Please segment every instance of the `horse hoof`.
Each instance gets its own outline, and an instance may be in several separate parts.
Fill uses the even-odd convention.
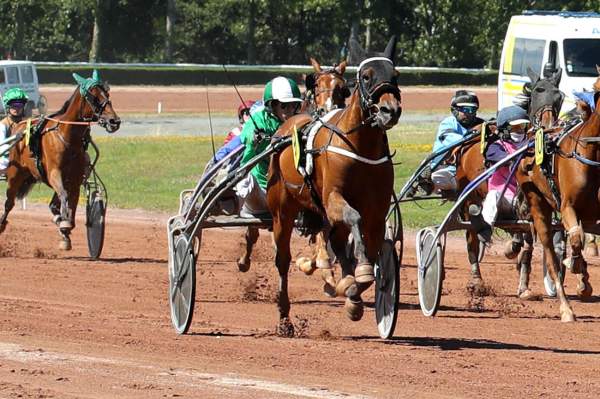
[[[71,222],[67,220],[60,220],[60,221],[58,225],[59,229],[69,229],[69,230],[73,228],[73,226]]]
[[[333,270],[331,269],[321,269],[321,276],[325,283],[324,282],[323,290],[326,295],[330,297],[336,297],[336,282],[333,274]]]
[[[361,264],[355,267],[355,278],[356,282],[361,283],[372,283],[375,279],[374,274],[374,270],[373,265],[369,264]]]
[[[238,269],[239,271],[244,273],[248,271],[250,268],[250,261],[244,261],[243,258],[240,258],[237,263]]]
[[[299,269],[305,274],[308,275],[312,275],[313,273],[316,269],[316,265],[310,258],[306,257],[301,257],[296,260],[296,264]]]
[[[62,250],[68,251],[72,249],[71,241],[69,240],[61,240],[59,244],[59,249]]]
[[[348,275],[341,279],[337,284],[335,290],[337,296],[344,297],[342,296],[348,297],[356,295],[358,291],[358,288],[355,282],[354,276]]]
[[[589,283],[585,284],[586,283],[579,283],[577,289],[577,295],[582,299],[586,299],[590,298],[593,292],[593,288]]]
[[[294,337],[294,333],[295,333],[293,324],[290,320],[290,319],[286,317],[281,319],[280,319],[279,323],[277,327],[277,335],[281,337],[287,338],[291,338]]]
[[[576,274],[581,274],[587,265],[584,259],[580,256],[576,258],[574,258],[571,256],[563,260],[563,264],[571,273]]]
[[[533,293],[530,289],[527,289],[522,292],[518,294],[519,299],[526,301],[538,301],[542,299],[540,295],[537,295]]]
[[[485,287],[483,279],[480,277],[472,277],[468,284],[467,285],[467,291],[471,294],[475,296],[485,296]]]
[[[598,250],[598,246],[595,244],[587,244],[584,254],[587,257],[596,257],[599,255]]]
[[[518,255],[521,249],[521,247],[516,243],[511,240],[506,242],[504,250],[504,256],[508,259],[515,259]]]
[[[331,298],[335,298],[337,294],[336,292],[336,288],[328,283],[326,281],[323,286],[323,291],[325,295]]]
[[[575,317],[573,313],[564,313],[562,314],[561,315],[561,322],[565,323],[569,323],[574,322],[576,321]]]
[[[61,219],[60,215],[54,215],[52,219],[52,221],[55,225],[59,226],[59,224],[61,220]]]
[[[364,305],[361,299],[356,301],[349,298],[346,298],[345,302],[345,306],[346,314],[350,320],[355,321],[359,321],[363,317],[364,311]]]

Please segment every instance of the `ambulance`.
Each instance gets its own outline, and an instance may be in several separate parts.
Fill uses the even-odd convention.
[[[498,86],[498,109],[514,104],[513,98],[520,93],[524,84],[530,80],[527,74],[527,66],[541,76],[549,76],[559,68],[563,71],[559,88],[566,95],[561,112],[567,112],[575,106],[573,91],[592,90],[592,85],[598,76],[596,65],[600,65],[600,14],[591,12],[525,11],[521,15],[513,16],[510,21],[505,38],[499,67]]]
[[[39,94],[39,86],[36,68],[32,61],[0,60],[0,98],[8,90],[12,88],[18,87],[22,89],[27,93],[29,100],[25,109],[25,114],[30,117],[34,109],[37,109],[40,114],[47,113],[47,101],[45,96]],[[2,103],[0,100],[0,113],[5,113]]]

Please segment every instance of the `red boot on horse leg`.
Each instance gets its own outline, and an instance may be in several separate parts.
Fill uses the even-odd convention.
[[[291,257],[289,244],[295,216],[302,209],[308,209],[321,215],[332,229],[331,240],[336,255],[342,264],[344,276],[354,276],[359,281],[347,287],[346,309],[350,318],[357,321],[362,316],[363,304],[360,295],[374,281],[373,264],[382,245],[384,236],[385,220],[393,192],[393,169],[386,132],[397,123],[401,113],[400,94],[397,84],[397,74],[393,62],[396,43],[394,37],[388,44],[384,56],[367,59],[360,64],[357,73],[357,86],[350,99],[350,104],[331,118],[314,136],[313,169],[308,175],[309,184],[296,168],[292,148],[288,147],[272,157],[267,195],[268,204],[273,216],[273,233],[277,251],[276,263],[280,276],[279,301],[280,321],[289,318],[289,300],[287,292],[287,274]],[[279,129],[278,135],[284,136],[291,135],[297,127],[307,123],[305,115],[288,119]],[[353,258],[351,262],[343,261],[350,231],[354,242]]]

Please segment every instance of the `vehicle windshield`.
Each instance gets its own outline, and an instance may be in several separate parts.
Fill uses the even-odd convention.
[[[566,69],[568,76],[581,77],[598,77],[598,72],[595,65],[600,65],[600,39],[565,39],[563,45]]]

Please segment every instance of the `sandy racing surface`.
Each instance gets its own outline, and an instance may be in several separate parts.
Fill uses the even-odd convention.
[[[188,336],[177,336],[170,325],[164,215],[112,210],[108,215],[107,240],[102,261],[88,261],[82,221],[76,229],[70,254],[57,249],[58,235],[46,210],[36,206],[34,210],[15,211],[5,234],[0,237],[0,306],[3,312],[0,334],[0,397],[51,398],[156,398],[171,397],[218,398],[227,396],[236,398],[475,397],[593,397],[600,389],[600,304],[572,301],[579,322],[568,325],[559,323],[557,302],[547,298],[534,302],[522,302],[515,297],[517,277],[512,264],[497,254],[501,247],[493,247],[482,268],[492,293],[484,298],[472,298],[465,289],[468,273],[462,238],[451,238],[446,258],[447,270],[441,309],[436,318],[426,319],[418,310],[413,236],[408,238],[401,278],[401,310],[395,336],[391,341],[378,340],[373,307],[367,308],[363,320],[354,323],[345,318],[341,300],[324,297],[319,276],[306,276],[294,268],[291,272],[290,295],[297,338],[279,338],[273,334],[278,317],[274,301],[277,278],[269,234],[262,232],[250,272],[239,273],[235,263],[242,231],[205,231],[199,266],[196,313]],[[542,293],[539,251],[536,247],[532,289]],[[599,285],[600,261],[596,259],[590,268],[592,284]],[[308,252],[304,240],[294,240],[293,256]],[[567,293],[575,292],[575,279],[567,276]],[[372,304],[371,289],[365,299]]]
[[[307,277],[293,267],[290,279],[291,314],[298,336],[287,340],[274,334],[278,316],[274,302],[278,281],[270,235],[262,232],[249,273],[238,273],[235,262],[239,253],[242,230],[213,230],[204,232],[198,272],[196,313],[188,336],[177,336],[171,326],[168,301],[167,255],[165,226],[167,215],[109,209],[105,248],[101,261],[88,261],[82,220],[74,231],[73,252],[58,251],[58,234],[45,207],[35,206],[26,211],[14,210],[7,230],[0,238],[0,312],[0,398],[343,398],[552,397],[591,398],[600,393],[600,306],[596,295],[591,303],[572,302],[578,321],[568,326],[559,322],[557,301],[544,297],[529,303],[516,299],[517,275],[512,263],[500,256],[500,244],[491,248],[481,270],[489,286],[489,296],[474,299],[465,288],[470,273],[462,239],[457,236],[449,239],[442,306],[436,318],[424,318],[418,307],[413,233],[407,239],[401,274],[401,309],[394,339],[385,342],[378,338],[370,289],[365,299],[369,305],[361,322],[351,322],[345,317],[342,300],[324,297],[318,275]],[[113,100],[118,111],[144,112],[159,95],[154,89],[113,88]],[[406,108],[423,98],[438,99],[444,109],[453,89],[417,91],[403,90]],[[161,96],[173,95],[184,113],[204,97],[204,91],[187,90],[183,97],[174,89]],[[540,248],[535,250],[531,288],[542,294]],[[54,87],[44,91],[57,109],[73,88]],[[590,259],[591,283],[600,291],[600,259]],[[309,253],[305,240],[296,238],[293,244],[294,257]],[[575,279],[569,275],[565,286],[568,294],[575,293]],[[492,101],[496,92],[488,89],[488,101]],[[234,98],[221,108],[228,111]]]

